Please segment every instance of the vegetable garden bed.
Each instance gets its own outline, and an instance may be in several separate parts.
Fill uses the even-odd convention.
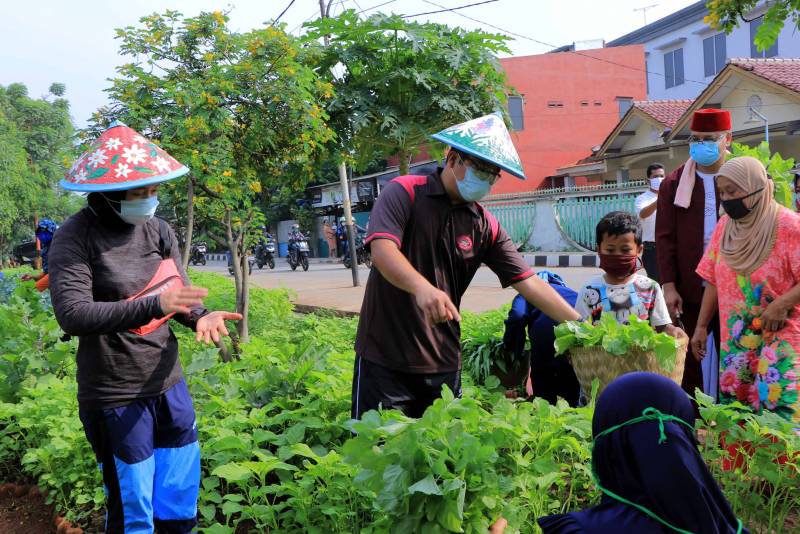
[[[474,386],[466,372],[462,400],[447,392],[417,421],[392,412],[367,414],[360,423],[349,422],[354,337],[357,320],[315,314],[295,315],[285,292],[252,289],[251,340],[237,360],[223,364],[216,351],[195,343],[190,332],[175,324],[184,369],[197,409],[203,465],[199,510],[200,532],[218,534],[240,532],[380,533],[385,532],[484,532],[501,514],[510,521],[508,532],[536,532],[535,519],[542,515],[586,507],[598,498],[589,470],[592,405],[583,408],[507,400],[495,377],[486,377],[484,385]],[[75,340],[65,343],[45,303],[28,287],[16,289],[0,306],[0,483],[34,479],[48,494],[48,502],[77,527],[87,528],[103,507],[103,493],[99,473],[77,416],[74,358]],[[734,406],[714,406],[701,397],[705,421],[698,424],[705,432],[703,453],[738,514],[755,532],[790,532],[800,504],[799,439],[782,419],[755,415]],[[191,273],[196,284],[211,288],[206,304],[213,309],[229,308],[233,294],[230,280],[208,273]],[[734,471],[721,469],[729,453],[717,445],[722,431],[729,442],[751,442],[756,452]],[[475,337],[471,329],[502,330],[502,312],[464,318],[464,337]]]

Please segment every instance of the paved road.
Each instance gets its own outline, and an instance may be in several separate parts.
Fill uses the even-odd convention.
[[[284,258],[278,258],[275,271],[254,269],[251,280],[254,285],[266,288],[287,288],[296,293],[292,300],[298,304],[359,312],[369,271],[362,266],[359,271],[362,286],[353,288],[351,272],[340,264],[313,262],[306,273],[301,270],[291,271]],[[495,309],[511,301],[516,294],[512,288],[502,289],[496,276],[488,268],[482,267],[476,274],[469,288],[462,299],[462,309],[477,312]],[[577,288],[589,278],[600,271],[594,268],[551,268],[550,270],[562,276],[570,287]],[[209,262],[208,266],[195,268],[202,270],[218,272],[227,275],[226,263],[219,262]]]

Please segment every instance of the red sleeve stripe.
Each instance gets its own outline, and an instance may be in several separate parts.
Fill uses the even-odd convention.
[[[413,204],[415,197],[415,187],[427,183],[428,176],[412,175],[403,175],[405,176],[400,176],[392,180],[392,182],[397,182],[406,190]]]
[[[533,269],[528,269],[528,270],[519,275],[516,276],[511,279],[512,282],[516,282],[531,277],[534,273]]]
[[[375,239],[389,239],[396,243],[398,247],[402,247],[401,241],[398,237],[392,234],[383,232],[379,232],[370,235],[366,238],[365,243],[369,243]]]

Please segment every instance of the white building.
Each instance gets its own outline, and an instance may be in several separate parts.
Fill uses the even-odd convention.
[[[787,21],[774,46],[760,53],[752,42],[767,6],[764,1],[744,17],[751,22],[743,21],[729,36],[712,29],[702,21],[709,12],[703,0],[608,43],[607,47],[637,44],[643,44],[645,48],[648,100],[695,99],[725,66],[727,58],[800,58],[800,36],[791,19]]]

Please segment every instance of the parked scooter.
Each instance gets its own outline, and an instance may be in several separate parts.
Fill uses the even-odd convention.
[[[303,235],[302,239],[298,238],[291,241],[289,247],[288,263],[291,269],[295,270],[300,264],[305,272],[309,269],[309,261],[310,249],[307,238]]]
[[[255,259],[259,269],[263,269],[264,265],[268,265],[270,269],[275,269],[275,261],[274,259],[276,251],[276,244],[275,240],[270,238],[264,242],[258,244],[255,251]]]
[[[190,252],[190,261],[192,265],[206,265],[207,259],[206,260],[207,247],[207,243],[203,241],[196,243],[192,245]]]
[[[371,268],[372,262],[370,253],[365,246],[363,237],[361,233],[357,233],[356,238],[356,255],[358,264],[364,264],[367,268]],[[344,268],[351,269],[351,258],[348,249],[343,259]]]

